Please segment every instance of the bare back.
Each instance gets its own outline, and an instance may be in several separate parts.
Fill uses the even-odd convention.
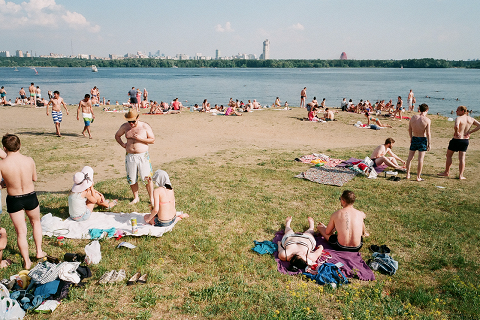
[[[429,132],[431,121],[431,120],[424,115],[420,114],[418,115],[413,115],[409,123],[409,132],[411,132],[411,136],[418,137],[425,137],[429,136]]]
[[[455,124],[454,130],[455,130],[454,134],[454,138],[457,139],[469,139],[469,135],[466,134],[472,125],[476,120],[468,115],[465,114],[461,116],[456,117]]]
[[[175,200],[174,191],[172,190],[161,187],[154,189],[154,209],[157,213],[158,220],[164,220],[164,221],[172,219],[176,215]]]
[[[364,212],[360,211],[356,209],[352,206],[348,206],[335,212],[331,217],[328,225],[326,231],[328,235],[334,230],[334,227],[337,232],[337,237],[338,241],[341,245],[346,246],[355,247],[361,245],[361,238],[364,233],[364,220],[365,216]]]
[[[36,169],[35,164],[32,158],[23,155],[18,152],[9,153],[4,160],[0,161],[0,179],[3,178],[7,187],[7,193],[12,196],[19,195],[23,195],[34,191],[34,186],[33,182],[37,180]]]

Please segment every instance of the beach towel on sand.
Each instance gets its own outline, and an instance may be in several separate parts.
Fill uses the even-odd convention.
[[[362,258],[360,252],[350,252],[333,250],[326,240],[320,236],[315,236],[316,243],[323,246],[325,250],[329,252],[332,257],[328,262],[334,264],[338,262],[344,263],[342,267],[340,267],[341,271],[349,278],[357,277],[361,280],[366,281],[371,281],[375,280],[375,275]],[[277,270],[282,273],[292,275],[301,273],[301,271],[295,272],[291,272],[287,270],[290,263],[285,261],[281,261],[278,257],[278,250],[273,254],[277,264]],[[276,243],[281,240],[284,234],[283,230],[276,233],[272,242]]]
[[[41,222],[43,236],[63,236],[72,239],[91,239],[89,229],[107,229],[114,228],[122,231],[129,236],[141,236],[148,235],[156,237],[160,237],[166,232],[172,230],[176,222],[167,227],[157,227],[144,223],[144,216],[148,213],[135,213],[137,212],[127,213],[97,212],[93,212],[88,220],[79,222],[73,220],[69,218],[64,220],[49,213],[42,217]],[[136,218],[137,221],[138,233],[132,234],[131,218]]]
[[[312,167],[306,171],[299,174],[294,177],[300,178],[327,185],[343,186],[343,184],[353,179],[357,174],[357,173],[347,168],[341,168],[337,167],[333,168],[327,167]]]

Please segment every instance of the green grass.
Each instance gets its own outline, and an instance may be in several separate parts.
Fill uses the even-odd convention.
[[[138,247],[133,250],[115,248],[119,241],[112,239],[101,240],[102,262],[91,267],[94,275],[85,288],[72,288],[69,296],[52,315],[28,315],[28,319],[63,319],[75,317],[102,319],[191,319],[195,318],[220,319],[475,319],[480,317],[480,258],[479,179],[475,177],[479,169],[480,151],[467,153],[466,181],[438,178],[434,175],[442,170],[444,154],[439,151],[427,153],[423,183],[403,180],[399,182],[388,181],[381,177],[375,180],[357,177],[342,188],[317,184],[292,177],[310,166],[292,160],[302,155],[299,151],[251,150],[221,151],[210,158],[186,159],[164,165],[162,169],[168,171],[175,189],[177,209],[190,214],[190,218],[178,223],[174,229],[160,238],[145,237],[125,239]],[[368,247],[372,244],[387,244],[392,250],[392,255],[399,263],[399,271],[393,278],[376,273],[377,281],[365,282],[357,280],[336,290],[315,284],[302,278],[280,274],[272,257],[254,254],[251,249],[254,240],[271,240],[275,232],[281,229],[287,216],[292,215],[294,231],[307,229],[307,216],[326,223],[331,213],[339,208],[338,197],[344,189],[353,190],[357,196],[356,207],[367,214],[366,225],[370,234],[361,253],[366,261],[369,257]],[[124,178],[97,182],[95,187],[107,197],[120,199],[115,211],[130,212],[130,189]],[[128,287],[124,284],[97,285],[96,281],[105,271],[124,268],[130,277],[137,271],[150,274],[146,286]],[[39,195],[42,215],[50,212],[63,218],[68,217],[67,194],[44,193]],[[14,229],[8,216],[2,215],[0,222],[8,231],[9,241],[3,256],[14,260],[14,266],[0,272],[2,278],[21,270],[21,262],[16,245]],[[44,237],[44,251],[61,258],[65,252],[82,252],[88,241],[67,239],[65,247],[57,247],[55,239]],[[347,158],[351,156],[364,158],[366,150],[362,149],[327,151],[332,157]],[[144,200],[133,209],[139,212],[148,211],[148,204]],[[68,157],[60,152],[59,161],[69,162]],[[401,156],[409,151],[399,148],[394,151]],[[140,191],[141,199],[147,199],[143,186]],[[30,249],[34,246],[30,238]]]

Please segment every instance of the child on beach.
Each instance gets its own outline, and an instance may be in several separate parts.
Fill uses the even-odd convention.
[[[93,169],[86,165],[81,172],[76,172],[73,178],[74,184],[68,197],[69,213],[71,219],[77,221],[83,221],[88,220],[95,206],[98,205],[109,209],[113,207],[117,204],[117,200],[107,201],[104,196],[93,188]]]
[[[30,259],[27,238],[27,228],[24,213],[25,212],[30,221],[33,231],[33,237],[36,248],[36,259],[44,258],[46,254],[42,249],[42,229],[40,221],[40,212],[39,203],[34,188],[34,183],[37,179],[35,163],[32,158],[23,155],[19,152],[21,145],[20,140],[17,135],[7,134],[2,137],[2,144],[7,156],[0,163],[0,182],[3,177],[2,187],[7,187],[7,199],[6,197],[7,210],[14,225],[16,231],[19,250],[24,262],[23,267],[27,270],[31,268],[32,263]],[[7,239],[2,234],[0,244]]]
[[[154,201],[154,205],[151,211],[151,213],[144,216],[145,223],[160,227],[167,227],[184,218],[190,217],[186,213],[177,214],[175,206],[175,198],[174,193],[168,174],[162,170],[157,170],[151,179],[158,188],[155,189],[153,193]]]
[[[238,116],[242,116],[242,114],[241,114],[235,110],[235,107],[231,106],[229,106],[225,112],[225,115],[228,116],[234,115]]]

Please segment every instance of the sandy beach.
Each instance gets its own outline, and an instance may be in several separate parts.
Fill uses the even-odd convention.
[[[384,142],[385,138],[392,137],[396,140],[395,149],[400,157],[406,158],[409,146],[408,121],[381,120],[394,127],[380,130],[360,129],[352,125],[358,121],[366,122],[363,115],[340,112],[335,115],[338,121],[326,123],[315,123],[301,120],[307,115],[306,109],[294,108],[290,111],[267,109],[246,113],[241,116],[226,116],[184,111],[180,114],[162,115],[151,115],[141,114],[140,120],[149,123],[153,129],[156,139],[155,144],[150,146],[150,153],[154,169],[161,168],[163,163],[196,157],[215,156],[216,152],[232,149],[252,148],[257,149],[274,149],[282,151],[297,151],[299,157],[302,153],[325,152],[329,149],[365,147],[365,156],[369,156],[374,147]],[[23,152],[38,161],[36,154],[28,152],[28,143],[43,144],[48,148],[54,147],[53,153],[72,157],[78,152],[80,157],[76,163],[72,163],[68,168],[49,175],[42,174],[42,167],[37,167],[38,174],[37,191],[64,192],[70,188],[73,174],[85,165],[94,166],[96,181],[125,176],[124,163],[124,150],[115,141],[114,134],[124,121],[124,113],[106,112],[97,107],[94,109],[96,118],[91,127],[93,140],[82,136],[83,122],[76,119],[76,106],[69,106],[69,115],[64,114],[61,130],[63,137],[59,138],[54,135],[54,126],[51,116],[47,116],[44,108],[34,108],[27,106],[0,107],[0,116],[2,120],[2,135],[8,132],[18,134],[26,147]],[[447,122],[446,118],[429,114],[430,119],[444,122],[441,127],[432,126],[432,152],[445,152],[453,132],[453,122]],[[480,144],[474,133],[469,150],[478,150]],[[433,161],[427,154],[426,163]],[[406,113],[409,117],[415,113]]]

